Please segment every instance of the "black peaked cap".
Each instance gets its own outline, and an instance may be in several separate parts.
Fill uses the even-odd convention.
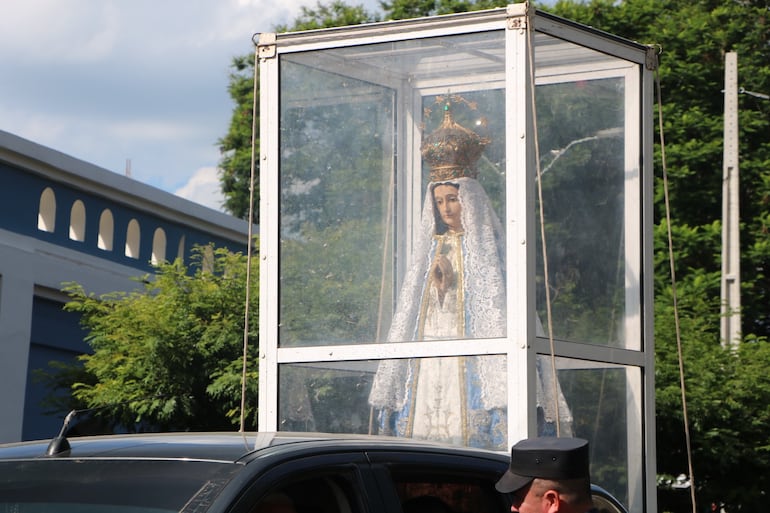
[[[555,480],[583,478],[589,478],[589,450],[587,441],[579,438],[536,437],[522,440],[511,448],[511,462],[509,468],[496,484],[496,489],[503,493],[512,493],[526,486],[536,478]]]

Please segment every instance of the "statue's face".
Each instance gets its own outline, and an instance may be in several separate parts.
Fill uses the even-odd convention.
[[[445,224],[453,231],[462,231],[461,211],[462,209],[459,198],[457,187],[450,185],[443,184],[435,187],[433,191],[435,206]]]

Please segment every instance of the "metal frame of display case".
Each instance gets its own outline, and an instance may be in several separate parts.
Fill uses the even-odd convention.
[[[656,509],[654,372],[652,286],[652,72],[655,60],[648,47],[534,9],[525,3],[486,11],[282,34],[261,34],[257,46],[260,86],[260,286],[259,429],[280,430],[278,423],[278,367],[283,364],[317,364],[367,367],[372,361],[393,358],[475,355],[508,355],[508,441],[512,442],[536,433],[535,416],[516,414],[535,410],[535,361],[537,355],[558,357],[569,367],[614,367],[626,370],[628,478],[628,510]],[[282,102],[305,102],[282,92],[278,69],[282,56],[340,48],[339,54],[318,54],[316,65],[325,71],[384,85],[398,92],[397,124],[393,132],[395,152],[399,157],[394,173],[421,166],[420,150],[422,97],[447,91],[462,92],[494,88],[505,90],[505,207],[506,251],[508,266],[525,272],[507,273],[507,337],[500,339],[476,339],[472,345],[465,341],[384,343],[373,340],[368,343],[279,347],[280,229],[280,153],[282,149],[279,108]],[[596,133],[594,138],[623,136],[625,144],[624,220],[625,347],[566,341],[537,332],[535,308],[536,173],[516,171],[536,169],[535,110],[532,85],[614,77],[623,85],[625,117],[617,132]],[[403,201],[393,225],[405,235],[421,216],[421,181],[415,172],[410,181],[393,184]],[[496,32],[504,33],[504,46],[469,41],[447,57],[444,37]],[[388,63],[397,54],[398,59],[412,59],[411,74],[401,73]],[[393,55],[371,46],[410,41],[406,48],[393,46]],[[410,253],[410,236],[398,250],[405,260]],[[464,73],[427,73],[443,67]]]

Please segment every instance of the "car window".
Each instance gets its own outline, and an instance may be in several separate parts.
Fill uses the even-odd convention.
[[[440,469],[431,469],[430,473],[420,473],[392,471],[392,476],[404,513],[504,513],[506,509],[503,496],[494,489],[495,476],[482,477],[454,472],[447,472]]]
[[[281,484],[269,490],[256,501],[251,513],[362,513],[362,508],[353,487],[350,475],[340,474],[327,474],[306,478],[297,478]]]
[[[294,501],[290,495],[282,491],[273,491],[262,498],[258,501],[252,513],[297,513],[297,509]]]
[[[40,459],[31,461],[21,460],[0,463],[0,513],[101,513],[108,511],[115,513],[176,513],[186,505],[207,504],[209,497],[217,495],[239,469],[238,465],[214,462],[159,460],[134,460],[64,459],[58,460]]]

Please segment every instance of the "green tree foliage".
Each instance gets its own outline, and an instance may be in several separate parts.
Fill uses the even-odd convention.
[[[300,14],[294,21],[293,25],[289,27],[281,25],[276,28],[276,32],[298,31],[355,25],[379,20],[376,14],[368,12],[363,5],[350,6],[341,0],[333,0],[328,5],[319,1],[313,9],[305,6],[301,7]]]
[[[661,3],[644,0],[574,2],[562,0],[554,4],[554,13],[640,42],[660,45],[660,76],[672,222],[682,346],[695,475],[699,506],[723,500],[728,511],[763,509],[765,491],[770,487],[767,432],[757,424],[766,424],[770,411],[770,399],[766,369],[770,361],[768,314],[763,298],[768,292],[768,184],[770,102],[749,94],[740,94],[741,256],[744,343],[735,352],[720,346],[720,287],[724,54],[730,50],[738,53],[740,88],[770,94],[770,55],[767,6],[765,2],[677,1]],[[658,471],[665,474],[687,473],[680,384],[661,174],[656,177],[655,284],[655,314]]]
[[[391,0],[393,1],[381,0],[380,5],[387,15],[388,19],[405,19],[428,16],[473,11],[498,7],[503,7],[509,3],[520,3],[516,1],[507,2],[504,0]]]
[[[545,226],[548,257],[550,297],[556,338],[593,341],[604,344],[613,344],[621,338],[623,318],[622,313],[625,290],[625,260],[622,224],[617,222],[623,215],[624,187],[622,126],[624,117],[622,86],[616,77],[578,84],[572,83],[539,85],[536,92]],[[544,283],[538,283],[538,311],[542,320],[547,318]],[[544,276],[541,241],[536,244],[537,278]]]
[[[80,313],[82,325],[88,330],[87,340],[94,353],[81,356],[84,380],[76,382],[73,387],[74,398],[84,407],[97,409],[96,416],[110,419],[129,430],[138,424],[157,430],[204,430],[231,429],[240,422],[240,400],[243,357],[243,333],[246,280],[246,257],[223,249],[207,248],[198,252],[189,269],[178,258],[175,262],[159,264],[155,276],[145,278],[141,289],[128,293],[113,293],[98,297],[87,293],[79,284],[69,284],[65,289],[71,298],[65,309]],[[249,359],[256,361],[258,276],[253,273]],[[248,416],[255,412],[257,371],[248,372]]]
[[[561,0],[554,5],[555,13],[640,42],[660,46],[660,77],[662,93],[664,129],[673,221],[674,226],[707,227],[721,219],[724,52],[738,52],[740,88],[750,91],[770,92],[770,54],[767,10],[764,2],[667,2],[663,4],[641,0],[631,0],[620,3],[604,0],[581,3]],[[767,223],[768,179],[765,171],[770,154],[767,134],[770,128],[770,102],[747,94],[740,96],[740,152],[742,240],[742,268],[744,272],[744,333],[766,337],[770,332],[767,325],[767,312],[760,297],[770,285],[767,281]],[[678,277],[684,279],[691,270],[718,272],[720,260],[720,231],[705,229],[713,237],[697,240],[677,240]],[[656,188],[656,219],[662,219],[664,206],[661,183]],[[718,297],[719,280],[708,293]],[[667,270],[655,274],[668,276]]]
[[[250,185],[252,162],[252,149],[251,145],[252,127],[259,133],[259,107],[257,103],[257,120],[254,124],[254,54],[232,58],[228,90],[235,105],[227,134],[219,142],[221,157],[219,165],[220,173],[220,182],[225,201],[223,205],[226,211],[239,218],[246,219],[249,211]],[[300,15],[296,18],[292,27],[280,26],[276,27],[276,32],[284,32],[290,30],[303,30],[359,24],[377,20],[377,16],[366,11],[363,6],[349,6],[340,0],[334,0],[328,4],[317,3],[316,8],[302,7]],[[257,137],[253,154],[255,159],[255,190],[254,221],[258,223],[259,171],[259,141]]]
[[[228,91],[235,105],[227,133],[219,142],[221,157],[219,164],[219,175],[221,188],[225,198],[224,209],[239,218],[248,219],[249,209],[252,157],[252,126],[254,119],[254,54],[246,56],[235,57],[231,64]],[[258,169],[255,169],[254,192],[255,203],[259,195]],[[259,150],[259,139],[255,141],[254,155],[256,160]],[[258,221],[258,214],[255,212],[253,221]],[[260,114],[257,106],[257,119]],[[254,211],[258,210],[256,203]]]
[[[727,511],[754,511],[764,508],[770,462],[766,427],[770,419],[770,379],[766,370],[770,359],[770,346],[766,341],[750,336],[734,351],[717,343],[718,327],[703,320],[713,318],[720,301],[709,292],[719,280],[711,273],[693,271],[689,279],[679,281],[677,294],[682,335],[683,362],[697,501],[701,510],[713,502],[723,502]],[[657,463],[659,473],[673,475],[687,472],[687,458],[677,349],[671,291],[670,287],[658,296],[656,304],[656,367]],[[689,511],[689,494],[686,502],[679,511]],[[685,491],[669,492],[667,496],[686,495]]]

